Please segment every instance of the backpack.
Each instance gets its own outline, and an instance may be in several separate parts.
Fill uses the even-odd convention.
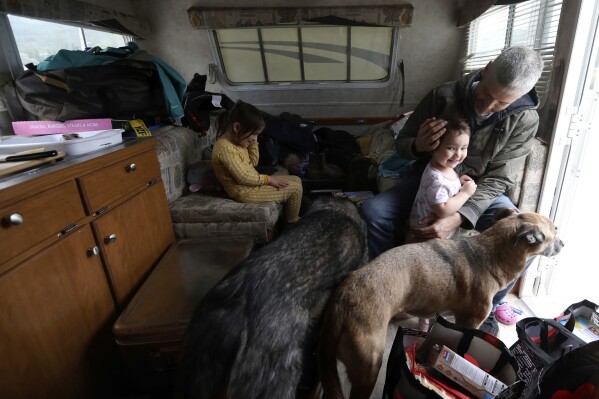
[[[318,143],[318,152],[325,152],[327,163],[334,164],[342,168],[343,171],[348,170],[350,164],[356,155],[361,155],[359,146],[354,136],[346,131],[340,130],[336,130],[326,127],[322,127],[314,131],[314,135],[317,137]]]
[[[206,75],[202,75],[195,73],[193,78],[187,86],[186,90],[183,96],[182,103],[184,112],[184,116],[182,120],[183,125],[197,132],[200,132],[204,136],[207,132],[210,126],[210,111],[219,108],[231,109],[234,105],[234,101],[225,95],[216,93],[206,92],[205,87],[207,78]]]
[[[178,92],[183,90],[175,72],[145,52],[132,48],[128,50],[103,52],[96,49],[94,53],[79,51],[61,50],[37,66],[28,64],[25,72],[14,81],[14,96],[18,101],[9,102],[11,114],[22,115],[24,111],[29,119],[56,120],[63,121],[72,119],[101,118],[123,119],[152,118],[162,116],[176,117],[177,111]]]

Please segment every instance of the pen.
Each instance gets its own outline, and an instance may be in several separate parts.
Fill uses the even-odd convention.
[[[16,162],[32,160],[45,158],[55,156],[59,153],[55,150],[51,150],[49,151],[45,151],[33,153],[21,154],[4,155],[0,155],[0,162]]]

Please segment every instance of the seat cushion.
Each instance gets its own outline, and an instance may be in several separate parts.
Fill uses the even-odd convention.
[[[173,223],[198,223],[221,222],[258,222],[267,223],[269,227],[273,227],[282,212],[282,205],[271,202],[259,203],[240,203],[224,196],[224,194],[209,193],[193,194],[194,193],[180,197],[170,207]]]
[[[180,238],[198,238],[212,236],[251,236],[256,238],[258,242],[268,242],[268,231],[273,229],[283,210],[283,206],[272,202],[260,203],[240,203],[228,198],[226,194],[212,193],[192,193],[183,196],[173,202],[170,207],[171,215],[176,235]]]

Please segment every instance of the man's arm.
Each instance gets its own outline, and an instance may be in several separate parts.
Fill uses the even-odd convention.
[[[533,140],[538,128],[538,114],[534,112],[528,112],[518,120],[505,144],[486,166],[485,173],[477,179],[477,190],[458,212],[465,218],[464,228],[473,229],[479,217],[493,202],[498,196],[503,194],[516,183],[514,179],[518,171],[522,170],[525,166],[526,159],[533,145]]]

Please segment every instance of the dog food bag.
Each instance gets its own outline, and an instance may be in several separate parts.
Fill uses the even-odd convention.
[[[434,344],[430,363],[432,367],[439,371],[466,389],[478,398],[482,399],[493,398],[499,394],[507,385],[495,378],[453,351],[445,346],[435,345]]]

